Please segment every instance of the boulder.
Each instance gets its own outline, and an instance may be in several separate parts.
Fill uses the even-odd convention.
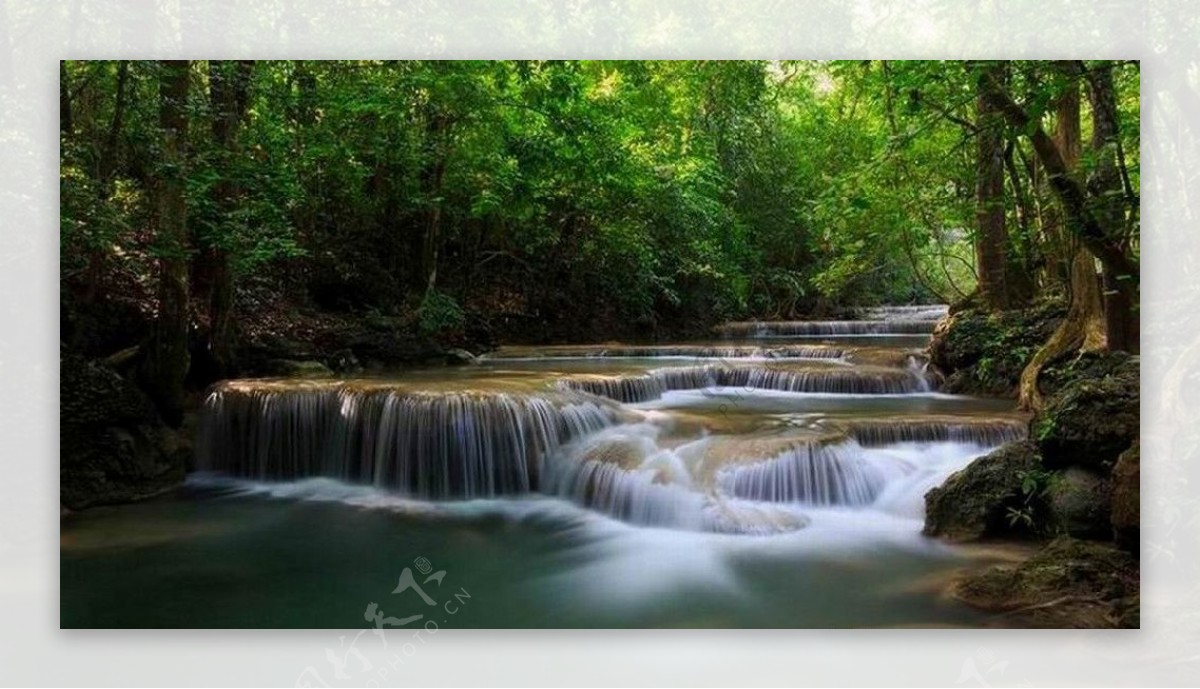
[[[929,347],[930,365],[946,377],[943,391],[970,394],[1015,395],[1021,373],[1033,355],[1050,336],[1065,314],[1065,301],[1057,297],[1047,297],[1029,307],[994,313],[971,304],[953,307],[949,316],[941,321],[935,329]]]
[[[1111,515],[1112,484],[1107,477],[1089,470],[1076,467],[1071,467],[1052,477],[1045,500],[1048,510],[1048,522],[1051,531],[1080,538],[1107,540],[1112,536]]]
[[[997,614],[1009,625],[1045,628],[1111,628],[1138,625],[1139,570],[1136,561],[1127,553],[1109,544],[1062,537],[1051,542],[1031,558],[1017,565],[997,565],[970,574],[954,585],[953,596],[973,607]]]
[[[1025,505],[1026,497],[1022,489],[1026,473],[1040,469],[1040,460],[1034,443],[1025,441],[1007,444],[972,462],[966,467],[950,476],[944,484],[929,491],[925,497],[926,507],[925,534],[960,540],[976,539],[1021,530],[1022,524],[1010,524],[1009,508],[1019,508]]]
[[[265,375],[284,377],[329,377],[333,375],[333,371],[324,364],[318,361],[312,360],[273,359],[267,362],[264,368]]]
[[[66,509],[75,510],[95,505],[126,502],[152,496],[182,483],[190,451],[185,431],[176,431],[163,424],[149,398],[132,383],[112,370],[71,353],[63,352],[60,359],[60,502]]]
[[[340,373],[355,373],[361,371],[363,367],[361,363],[352,350],[348,348],[344,348],[333,353],[330,358],[329,362],[332,369]]]
[[[1136,441],[1133,446],[1120,455],[1112,473],[1112,506],[1111,515],[1113,532],[1116,543],[1121,547],[1137,555],[1140,545],[1140,445]]]
[[[1032,420],[1031,431],[1039,446],[1045,463],[1050,467],[1083,466],[1102,473],[1110,472],[1119,455],[1137,440],[1140,428],[1139,389],[1140,378],[1137,357],[1131,357],[1108,374],[1098,378],[1080,377],[1066,384],[1050,398]]]

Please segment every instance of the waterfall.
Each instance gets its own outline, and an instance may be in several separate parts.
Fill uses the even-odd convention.
[[[863,307],[856,310],[856,314],[860,317],[867,320],[924,320],[937,321],[943,318],[948,314],[949,306],[945,304],[932,304],[930,305],[914,305]]]
[[[861,507],[871,504],[889,481],[912,470],[911,466],[898,462],[871,462],[867,460],[860,445],[853,441],[834,443],[796,441],[772,457],[756,462],[726,467],[717,471],[716,480],[718,490],[733,496],[761,501],[780,502],[796,502],[816,506],[840,506]]]
[[[906,334],[931,334],[937,322],[933,320],[899,319],[877,320],[821,321],[751,321],[726,323],[717,327],[717,332],[726,337],[760,338],[783,337],[867,335]]]
[[[922,374],[910,369],[868,369],[864,368],[802,369],[710,365],[659,369],[640,374],[617,376],[574,376],[559,381],[559,389],[583,391],[626,403],[642,402],[660,398],[666,391],[724,387],[735,387],[809,393],[856,394],[907,394],[927,391],[930,387]]]
[[[840,347],[820,345],[783,345],[775,346],[739,345],[721,346],[697,345],[630,346],[626,345],[567,347],[558,346],[534,348],[520,347],[507,347],[486,355],[482,358],[493,360],[567,359],[592,358],[662,358],[725,359],[807,359],[836,360],[846,356],[847,350]]]
[[[876,447],[909,442],[927,443],[932,442],[945,442],[968,443],[986,447],[997,446],[1007,442],[1024,439],[1027,433],[1025,421],[1017,419],[958,420],[954,419],[900,419],[853,420],[840,422],[836,424],[863,446]]]
[[[199,467],[257,479],[286,479],[321,476],[374,485],[422,498],[473,498],[537,491],[545,458],[565,442],[603,428],[618,420],[618,410],[600,401],[563,393],[527,394],[491,392],[418,392],[386,385],[332,383],[251,381],[223,384],[212,390],[206,401],[198,450]]]

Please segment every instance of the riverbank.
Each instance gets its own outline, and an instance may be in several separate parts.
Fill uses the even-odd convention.
[[[1027,441],[1005,445],[968,465],[926,496],[925,534],[957,542],[989,543],[1015,540],[1038,547],[1028,560],[963,573],[951,588],[953,596],[971,606],[1036,627],[1135,627],[1139,626],[1140,466],[1139,358],[1123,352],[1072,354],[1049,363],[1039,381],[1044,403],[1030,421]],[[930,345],[931,358],[953,390],[983,390],[1016,397],[1020,374],[1035,350],[1022,344],[1031,333],[1051,333],[1065,313],[1059,304],[1044,301],[1033,309],[991,315],[968,307],[941,322]]]

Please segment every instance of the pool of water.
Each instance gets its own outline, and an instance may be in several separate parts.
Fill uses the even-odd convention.
[[[921,536],[925,492],[1023,426],[1010,401],[943,395],[932,389],[911,349],[915,335],[832,338],[823,345],[847,350],[806,359],[772,339],[698,343],[657,351],[604,347],[505,349],[475,366],[390,373],[343,381],[235,381],[208,400],[215,442],[202,443],[202,468],[181,489],[143,503],[94,509],[64,517],[61,530],[61,622],[63,627],[402,628],[433,622],[444,627],[830,627],[979,626],[985,619],[945,595],[956,570],[993,559],[995,554],[952,546]],[[726,369],[755,368],[749,383],[728,385]],[[602,395],[635,395],[625,404]]]

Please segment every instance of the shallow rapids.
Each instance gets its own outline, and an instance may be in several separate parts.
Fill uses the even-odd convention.
[[[1026,421],[1005,401],[942,395],[913,337],[927,338],[944,306],[863,310],[855,321],[728,324],[722,342],[503,348],[474,364],[323,380],[236,380],[217,385],[207,395],[198,442],[198,469],[183,494],[152,506],[122,508],[119,515],[157,509],[181,523],[178,533],[154,544],[202,571],[210,570],[177,550],[198,538],[215,562],[228,560],[228,548],[260,548],[273,569],[302,547],[315,567],[345,574],[329,557],[373,560],[363,552],[352,556],[325,529],[367,549],[401,547],[400,561],[420,556],[470,572],[481,589],[492,585],[495,607],[475,626],[672,626],[676,625],[821,626],[959,623],[971,616],[937,598],[926,579],[953,566],[962,553],[921,536],[925,493],[988,449],[1025,436]],[[514,579],[520,570],[496,570],[492,562],[518,567],[531,562],[540,594],[557,607],[533,616],[514,607],[532,594]],[[784,617],[738,608],[757,590],[809,602],[810,607]],[[859,604],[843,586],[856,578],[895,596],[876,610]],[[340,611],[326,618],[286,617],[302,626],[361,626]],[[78,563],[101,551],[115,569],[121,555],[82,547]],[[369,530],[372,542],[342,528],[353,523]],[[84,574],[64,561],[64,581]],[[707,607],[685,591],[713,598]],[[249,533],[241,519],[262,520]],[[128,617],[146,623],[145,611]]]

